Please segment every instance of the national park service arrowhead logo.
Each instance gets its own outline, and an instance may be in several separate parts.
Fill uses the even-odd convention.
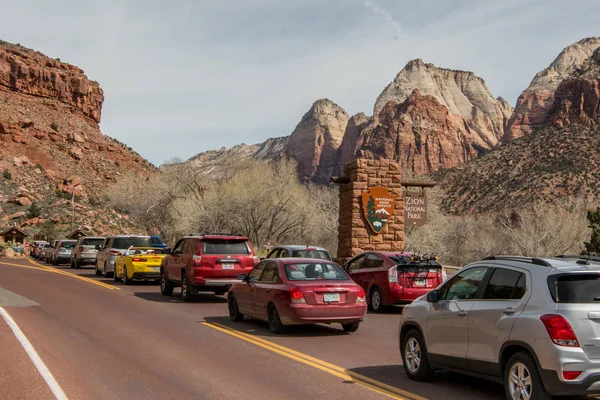
[[[392,216],[395,208],[396,195],[390,194],[387,188],[383,187],[375,187],[366,192],[362,192],[362,199],[364,215],[372,229],[375,233],[379,234]]]

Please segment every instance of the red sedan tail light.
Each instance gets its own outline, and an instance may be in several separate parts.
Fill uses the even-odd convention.
[[[295,304],[305,304],[306,302],[302,292],[299,288],[292,288],[290,291],[291,302]]]
[[[366,301],[365,296],[365,291],[361,288],[359,288],[358,294],[357,296],[356,303],[363,303]]]
[[[117,250],[109,250],[109,254],[114,255],[121,255],[121,252]]]

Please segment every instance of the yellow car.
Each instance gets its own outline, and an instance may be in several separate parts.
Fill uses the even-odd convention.
[[[134,280],[160,280],[160,268],[162,260],[166,255],[163,249],[151,247],[131,247],[115,260],[115,265],[114,280],[119,281],[123,280],[126,285],[132,284]]]

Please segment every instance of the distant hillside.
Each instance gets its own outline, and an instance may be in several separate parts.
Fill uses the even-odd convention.
[[[528,135],[511,141],[505,145],[494,149],[476,160],[453,169],[441,171],[433,175],[435,179],[441,181],[445,194],[442,206],[448,211],[460,214],[494,211],[519,207],[536,201],[551,202],[564,198],[582,198],[592,201],[600,201],[600,126],[573,125],[566,127],[558,127],[548,126],[534,131]]]

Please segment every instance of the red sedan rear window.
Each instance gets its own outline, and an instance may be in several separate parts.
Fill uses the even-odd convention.
[[[329,280],[349,280],[349,278],[346,274],[337,264],[329,263],[302,263],[298,264],[285,264],[284,267],[286,275],[288,280],[293,281]]]

